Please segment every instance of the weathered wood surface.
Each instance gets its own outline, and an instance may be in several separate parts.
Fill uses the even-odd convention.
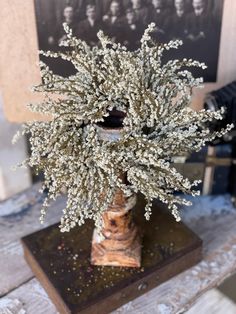
[[[212,289],[201,296],[197,302],[192,306],[190,310],[187,311],[187,314],[194,314],[198,313],[203,314],[212,314],[210,313],[219,314],[235,314],[236,312],[236,304],[227,297],[217,289]]]
[[[228,195],[216,197],[207,196],[194,199],[194,203],[191,208],[183,209],[182,215],[185,223],[195,231],[204,241],[204,258],[202,262],[181,274],[122,307],[113,313],[163,313],[168,314],[184,312],[205,292],[218,285],[227,277],[236,271],[236,211],[232,204]],[[6,304],[7,300],[15,300],[15,306],[21,306],[22,313],[36,314],[47,313],[51,314],[58,313],[41,286],[35,278],[24,260],[19,238],[43,227],[38,223],[39,212],[42,201],[41,196],[37,193],[38,187],[34,186],[31,190],[19,195],[8,201],[0,203],[0,293],[2,297],[0,305],[1,314],[1,304]],[[51,224],[57,221],[64,204],[64,198],[58,200],[48,212],[47,225]]]
[[[24,193],[19,194],[12,198],[4,202],[0,203],[0,296],[5,294],[33,277],[33,275],[24,258],[22,246],[20,243],[20,238],[25,235],[42,228],[43,227],[39,222],[40,209],[42,204],[43,196],[38,193],[39,188],[38,184]],[[44,226],[49,225],[58,221],[64,204],[60,198],[48,211],[47,220]]]
[[[23,307],[22,303],[19,300],[15,299],[11,299],[5,298],[0,300],[0,314],[24,314],[26,313],[24,309],[21,307]]]

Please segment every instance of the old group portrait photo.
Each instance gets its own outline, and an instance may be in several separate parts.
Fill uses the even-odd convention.
[[[35,7],[39,49],[58,51],[60,48],[59,44],[65,38],[65,34],[62,24],[67,23],[75,36],[86,41],[91,46],[98,45],[97,31],[102,30],[115,42],[119,42],[124,45],[130,50],[135,50],[139,48],[141,36],[149,23],[153,22],[157,25],[153,35],[154,39],[160,43],[167,42],[174,39],[181,39],[184,45],[178,50],[171,51],[166,54],[166,60],[175,58],[178,59],[186,57],[205,62],[208,67],[205,71],[192,69],[193,74],[197,76],[203,76],[205,82],[215,82],[217,79],[217,69],[219,52],[221,25],[224,0],[92,0],[35,0]],[[73,74],[73,67],[65,62],[57,60],[45,60],[57,73],[65,76]]]

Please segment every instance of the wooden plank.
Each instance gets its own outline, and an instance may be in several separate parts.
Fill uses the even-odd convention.
[[[198,313],[205,314],[213,313],[216,314],[235,314],[236,312],[236,304],[228,298],[222,293],[216,289],[212,289],[199,298],[195,304],[191,307],[192,308],[185,313],[188,314],[200,314]]]
[[[22,246],[19,240],[5,243],[3,247],[0,247],[0,257],[1,255],[0,262],[1,271],[0,290],[0,296],[5,294],[13,289],[17,287],[34,276],[31,270],[28,266],[24,258]]]
[[[61,213],[60,212],[65,203],[63,198],[60,199],[50,207],[45,225],[42,226],[39,221],[40,210],[42,203],[43,197],[38,193],[39,185],[35,185],[34,187],[6,201],[0,203],[0,263],[0,296],[5,294],[33,277],[33,275],[24,258],[23,253],[22,246],[19,239],[29,233],[33,232],[58,221]]]
[[[59,221],[61,214],[61,212],[65,205],[65,198],[61,197],[56,200],[49,209],[45,220],[45,224],[41,225],[39,221],[40,213],[44,196],[38,192],[40,185],[39,183],[31,188],[7,200],[0,203],[0,246],[4,245],[5,242],[14,241],[19,239],[23,236],[34,231],[47,227],[47,226]]]
[[[22,304],[22,310],[23,310],[28,314],[58,314],[58,313],[55,307],[51,302],[48,297],[46,293],[39,283],[36,279],[33,279],[28,282],[22,285],[18,288],[9,293],[9,294],[1,299],[0,300],[16,300]]]
[[[0,314],[26,314],[25,310],[23,309],[23,305],[19,300],[15,299],[11,299],[5,298],[0,300]]]

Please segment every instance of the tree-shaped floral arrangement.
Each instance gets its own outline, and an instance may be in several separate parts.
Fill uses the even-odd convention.
[[[193,188],[200,181],[191,182],[178,173],[171,163],[172,157],[199,150],[205,143],[227,132],[231,126],[220,132],[211,133],[206,126],[208,121],[215,119],[222,119],[222,112],[212,112],[203,110],[196,112],[189,107],[193,88],[202,84],[202,79],[194,78],[187,68],[191,66],[205,68],[205,64],[190,60],[173,60],[163,63],[162,56],[165,50],[176,49],[182,44],[180,40],[162,44],[155,43],[150,36],[156,26],[150,23],[141,40],[141,47],[137,51],[131,52],[121,45],[113,42],[100,31],[98,35],[101,44],[97,47],[90,47],[84,42],[74,37],[68,26],[64,26],[68,38],[61,43],[64,49],[59,52],[39,52],[47,57],[61,58],[70,62],[75,66],[76,74],[65,78],[55,74],[41,61],[42,84],[34,87],[34,91],[45,94],[45,99],[42,103],[30,105],[31,110],[51,117],[49,121],[27,123],[23,127],[23,134],[30,133],[31,155],[23,164],[44,172],[44,184],[41,191],[47,190],[47,196],[44,202],[40,220],[43,222],[48,204],[66,190],[67,196],[67,204],[62,216],[60,227],[63,232],[68,231],[78,225],[84,224],[86,219],[94,219],[95,225],[92,247],[92,264],[100,265],[140,266],[140,237],[131,216],[131,210],[135,204],[135,195],[139,192],[146,198],[145,219],[150,219],[153,199],[157,199],[166,204],[176,220],[180,220],[178,206],[192,204],[176,194],[177,191],[186,194],[199,195]]]

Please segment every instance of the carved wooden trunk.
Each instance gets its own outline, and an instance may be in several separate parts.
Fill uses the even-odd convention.
[[[103,215],[104,226],[100,235],[95,228],[93,235],[92,246],[91,263],[95,265],[125,266],[130,267],[140,267],[141,261],[141,247],[140,238],[137,226],[134,223],[132,215],[132,209],[136,202],[136,196],[134,195],[128,198],[125,197],[122,191],[118,190],[115,195],[112,203]]]
[[[126,198],[124,194],[121,190],[117,190],[114,196],[112,204],[108,208],[103,214],[103,218],[104,226],[100,233],[95,229],[93,233],[91,258],[91,262],[93,265],[116,266],[137,267],[141,267],[141,238],[138,229],[133,220],[132,211],[136,203],[136,194]],[[99,128],[101,138],[111,141],[117,140],[120,136],[120,128]],[[125,175],[122,175],[124,181]]]

